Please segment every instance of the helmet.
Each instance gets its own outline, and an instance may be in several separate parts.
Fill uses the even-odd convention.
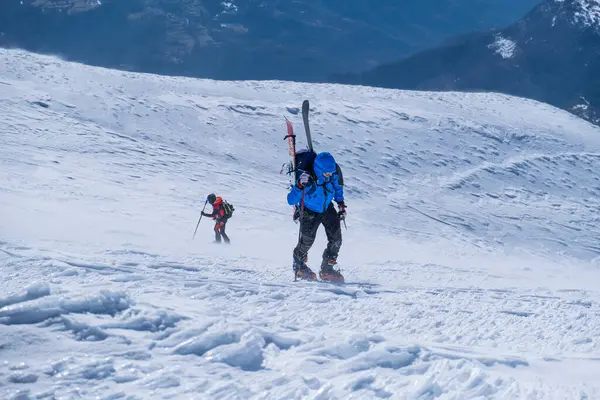
[[[213,193],[212,193],[207,196],[207,201],[212,205],[216,200],[216,195]]]

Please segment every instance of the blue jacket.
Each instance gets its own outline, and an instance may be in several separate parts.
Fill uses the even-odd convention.
[[[334,200],[339,203],[344,201],[343,186],[343,179],[340,169],[332,155],[326,151],[318,154],[314,161],[313,168],[316,178],[309,185],[304,188],[304,207],[315,212],[324,213],[327,209],[332,200]],[[292,188],[287,197],[288,204],[293,205],[301,204],[303,191],[296,183]],[[324,177],[322,173],[334,173],[329,177]]]

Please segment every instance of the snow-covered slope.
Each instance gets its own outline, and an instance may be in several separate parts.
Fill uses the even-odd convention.
[[[359,87],[271,82],[219,82],[132,74],[94,68],[21,52],[1,50],[0,79],[0,398],[252,399],[449,398],[593,398],[600,395],[597,375],[600,340],[598,236],[600,129],[562,111],[540,103],[495,94],[417,93]],[[344,171],[349,216],[339,261],[348,284],[292,282],[291,253],[298,234],[285,201],[288,180],[278,172],[287,159],[284,115],[302,132],[298,107],[304,98],[311,100],[315,148],[333,152]],[[191,237],[205,197],[211,191],[223,196],[237,207],[228,227],[232,246],[213,245],[211,221],[203,220],[195,240]],[[321,231],[308,262],[317,267],[325,239]]]
[[[554,0],[558,3],[572,2],[575,7],[577,7],[577,11],[575,13],[575,20],[587,26],[597,26],[600,22],[600,0]]]

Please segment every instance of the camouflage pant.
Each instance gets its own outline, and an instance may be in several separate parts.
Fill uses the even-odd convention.
[[[327,264],[328,260],[337,260],[338,255],[342,242],[342,235],[340,219],[332,203],[331,202],[325,213],[318,213],[305,209],[300,224],[301,232],[298,243],[293,252],[294,261],[297,263],[304,263],[306,259],[307,255],[315,240],[318,228],[322,224],[324,226],[328,242],[322,256],[322,267]]]
[[[231,242],[229,238],[225,232],[225,228],[227,220],[228,219],[222,219],[216,221],[214,229],[215,233],[215,241],[217,242],[221,242],[221,237],[223,237],[224,241],[227,243]]]

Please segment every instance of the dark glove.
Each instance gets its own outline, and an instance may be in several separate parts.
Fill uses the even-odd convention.
[[[346,216],[346,207],[344,202],[342,201],[343,202],[338,202],[338,209],[339,207],[338,215],[340,219],[340,220],[344,220]]]
[[[208,217],[212,217],[212,214],[204,213],[206,212],[201,212],[202,216]]]
[[[297,206],[294,207],[293,220],[296,224],[297,222],[300,218],[301,215],[300,208]]]
[[[310,186],[312,183],[312,178],[309,173],[303,172],[299,177],[297,185],[301,190],[308,186]]]

